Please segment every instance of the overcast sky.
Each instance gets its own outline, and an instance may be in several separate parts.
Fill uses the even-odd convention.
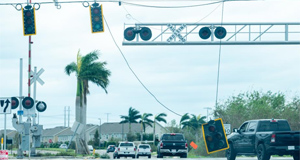
[[[127,115],[130,105],[142,113],[166,113],[168,122],[174,119],[179,122],[180,117],[163,108],[142,86],[130,71],[110,35],[106,25],[104,33],[91,34],[89,10],[81,4],[76,4],[61,4],[61,9],[57,9],[53,4],[43,4],[40,9],[36,11],[36,19],[37,35],[32,36],[32,71],[34,66],[45,71],[40,78],[46,83],[42,86],[37,83],[37,99],[46,102],[48,107],[46,111],[40,114],[40,123],[46,128],[64,125],[64,106],[71,106],[70,127],[75,119],[75,110],[76,78],[74,74],[67,76],[64,71],[66,65],[75,61],[78,50],[84,55],[94,50],[100,50],[101,54],[99,61],[107,61],[107,67],[111,72],[110,83],[105,94],[104,90],[90,83],[90,94],[87,98],[87,123],[98,124],[101,117],[102,123],[107,122],[107,112],[109,122],[120,122],[120,115]],[[219,46],[122,46],[124,26],[125,23],[140,23],[135,20],[145,23],[194,23],[204,19],[199,22],[221,22],[222,5],[216,4],[199,7],[171,9],[147,8],[109,2],[103,2],[103,13],[117,42],[132,68],[140,79],[155,96],[166,106],[179,114],[189,113],[199,115],[206,116],[205,107],[214,107],[215,103]],[[222,46],[221,58],[219,92],[219,102],[221,103],[231,96],[244,92],[256,90],[261,91],[283,92],[290,100],[294,95],[299,95],[300,87],[300,45],[253,45],[251,46]],[[19,60],[23,57],[23,96],[28,94],[28,36],[23,36],[22,25],[22,13],[9,5],[0,5],[0,97],[19,96]],[[300,1],[284,0],[268,0],[260,1],[224,2],[224,22],[300,22]],[[135,1],[129,2],[149,5],[164,6],[197,5],[216,1],[176,1],[167,2]],[[26,0],[1,0],[0,3],[24,3]],[[8,114],[7,119],[7,128],[13,129],[11,122],[12,114]],[[0,129],[4,128],[4,115],[0,115]],[[47,2],[43,0],[33,0],[32,2]]]

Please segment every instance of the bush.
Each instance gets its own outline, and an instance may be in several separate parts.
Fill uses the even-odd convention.
[[[76,154],[71,152],[60,152],[55,155],[57,156],[76,156]]]
[[[110,159],[110,157],[106,152],[104,155],[103,153],[100,157],[100,158],[105,159]]]
[[[94,157],[95,155],[95,158],[100,158],[100,154],[99,153],[95,153]]]

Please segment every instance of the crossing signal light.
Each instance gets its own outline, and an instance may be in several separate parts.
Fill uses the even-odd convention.
[[[32,6],[28,5],[23,8],[22,8],[23,24],[23,32],[24,36],[36,35],[36,27],[35,12],[35,8],[32,8]]]
[[[100,5],[100,7],[98,3],[94,3],[93,5],[92,3],[92,8],[90,5],[90,13],[91,25],[91,29],[92,33],[104,32],[103,14],[102,5]]]
[[[152,34],[151,30],[147,27],[142,27],[140,31],[140,36],[142,40],[147,41],[150,39],[151,39],[152,35]]]
[[[131,41],[135,38],[136,34],[136,32],[134,28],[133,27],[129,27],[125,29],[124,32],[124,38],[129,41]]]
[[[220,151],[225,150],[229,148],[228,142],[227,140],[225,131],[222,120],[221,118],[213,120],[212,120],[207,123],[203,124],[202,127],[203,136],[207,152],[209,154]]]
[[[15,97],[11,97],[11,109],[16,109],[19,105],[19,100]]]
[[[26,109],[31,109],[32,108],[34,104],[34,100],[30,97],[25,97],[22,101],[22,106]]]
[[[208,39],[211,35],[211,31],[209,27],[204,27],[199,30],[199,34],[200,38],[204,39]]]
[[[41,101],[37,103],[36,106],[37,111],[42,112],[44,112],[46,110],[47,106],[45,102]]]
[[[225,28],[223,27],[218,27],[216,28],[214,33],[216,38],[221,39],[222,39],[226,36],[227,32]]]

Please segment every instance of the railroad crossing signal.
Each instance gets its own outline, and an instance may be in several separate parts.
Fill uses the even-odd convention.
[[[22,9],[23,25],[23,32],[24,36],[36,35],[36,27],[35,12],[35,8],[32,8],[32,6],[28,5],[23,8]]]
[[[18,98],[14,97],[11,97],[11,109],[15,109],[19,106],[19,102]]]
[[[92,33],[104,32],[103,14],[102,5],[100,5],[100,7],[98,3],[94,3],[93,5],[92,3],[92,8],[90,5],[89,9],[90,7],[90,15],[91,25],[91,29]]]
[[[34,104],[34,100],[30,97],[25,97],[22,101],[22,106],[26,109],[31,109],[32,108]]]
[[[202,127],[203,136],[207,152],[209,154],[220,151],[228,149],[229,147],[224,128],[223,123],[221,118],[213,120],[212,120],[207,123],[203,124]]]

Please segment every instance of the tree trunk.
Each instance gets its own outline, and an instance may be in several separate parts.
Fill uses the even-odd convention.
[[[155,120],[154,118],[153,129],[153,144],[155,144]]]
[[[86,105],[84,102],[81,107],[80,102],[80,97],[78,96],[76,96],[76,116],[75,118],[77,122],[78,122],[85,126],[84,127],[81,133],[76,135],[76,153],[79,154],[89,154],[87,148],[85,129],[86,127]]]

